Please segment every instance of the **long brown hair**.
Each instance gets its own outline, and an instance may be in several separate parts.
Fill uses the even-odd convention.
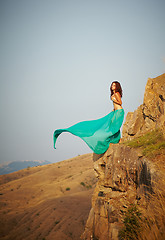
[[[123,94],[121,86],[119,82],[117,81],[113,81],[110,87],[111,95],[112,96],[113,95],[112,84],[115,83],[116,85],[116,90],[115,91],[120,93],[121,98]]]

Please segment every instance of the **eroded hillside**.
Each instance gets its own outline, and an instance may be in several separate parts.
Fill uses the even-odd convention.
[[[54,239],[58,240],[67,239],[80,239],[80,235],[82,234],[91,206],[91,200],[92,194],[96,181],[94,174],[92,158],[92,154],[87,154],[54,164],[29,168],[13,173],[1,176],[0,177],[0,227],[0,239],[9,240],[43,239],[50,240]]]

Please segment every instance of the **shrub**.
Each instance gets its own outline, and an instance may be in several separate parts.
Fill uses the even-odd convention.
[[[85,183],[83,182],[80,183],[80,184],[85,187]]]
[[[131,205],[125,213],[125,214],[123,222],[124,226],[123,227],[119,232],[119,239],[122,240],[134,240],[138,239],[139,232],[141,232],[141,214],[139,210],[137,209],[136,205]]]
[[[56,225],[61,221],[55,221],[55,225]]]
[[[154,185],[154,193],[150,195],[150,200],[147,205],[147,206],[143,211],[142,231],[143,231],[141,235],[139,235],[139,239],[142,240],[156,240],[154,239],[164,240],[165,232],[165,180],[163,177],[159,182],[155,182]]]

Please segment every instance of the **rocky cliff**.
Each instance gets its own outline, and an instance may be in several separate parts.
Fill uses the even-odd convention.
[[[160,128],[164,133],[165,121],[165,74],[164,74],[154,79],[148,79],[145,91],[143,104],[134,112],[127,115],[123,128],[123,136],[122,143],[118,144],[110,144],[110,146],[106,153],[101,155],[93,154],[94,168],[98,181],[92,197],[92,205],[86,225],[85,230],[81,237],[84,240],[111,240],[109,239],[115,240],[119,239],[118,235],[122,225],[123,212],[127,209],[130,204],[137,204],[142,203],[144,206],[147,202],[148,196],[153,193],[154,184],[164,177],[163,173],[157,169],[157,167],[152,160],[146,157],[139,148],[136,149],[124,144],[123,142],[140,136],[156,128]]]
[[[122,131],[123,140],[129,140],[133,139],[133,138],[143,134],[156,128],[159,128],[164,129],[165,127],[165,74],[163,74],[155,78],[149,78],[146,85],[144,96],[143,104],[138,107],[138,109],[133,112],[129,112],[126,117],[126,120],[123,126],[123,133]]]

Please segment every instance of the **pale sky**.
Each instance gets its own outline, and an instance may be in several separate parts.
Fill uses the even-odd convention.
[[[159,0],[51,0],[0,0],[0,33],[1,37],[0,54],[1,58],[0,99],[1,122],[0,127],[0,163],[21,160],[45,160],[53,162],[57,162],[83,154],[92,152],[88,146],[79,138],[68,133],[62,133],[57,141],[55,151],[53,147],[53,133],[55,129],[68,127],[80,121],[97,119],[106,115],[113,109],[112,103],[109,99],[109,87],[112,81],[117,80],[121,83],[123,90],[123,107],[126,115],[129,111],[133,111],[142,103],[146,83],[148,78],[153,78],[165,72],[165,0]]]

